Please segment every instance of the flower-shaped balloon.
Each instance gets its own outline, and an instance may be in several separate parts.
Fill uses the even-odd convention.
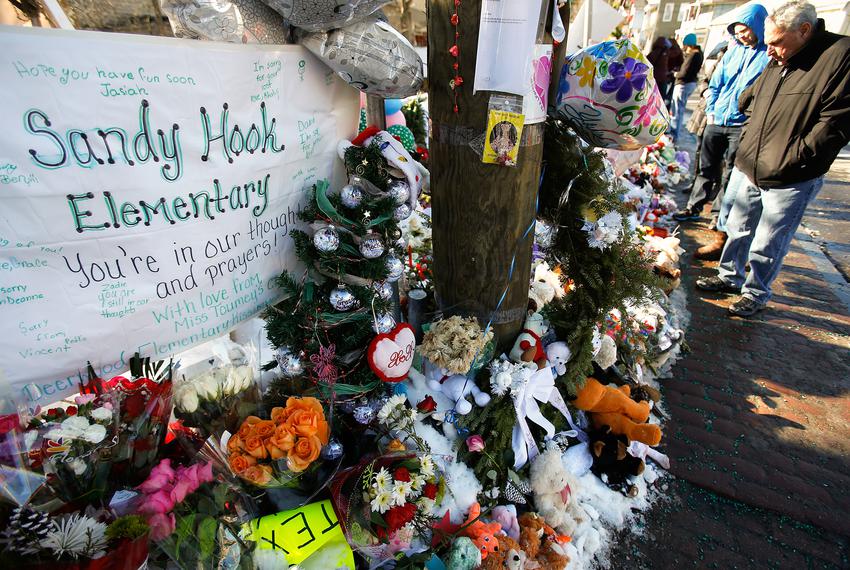
[[[601,88],[604,93],[612,93],[616,92],[616,100],[621,103],[628,101],[631,97],[634,90],[641,91],[645,88],[649,69],[647,65],[639,62],[632,58],[626,57],[622,63],[618,62],[613,63],[608,67],[610,77],[601,83]]]

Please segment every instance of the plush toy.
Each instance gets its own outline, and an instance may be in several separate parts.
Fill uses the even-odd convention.
[[[529,560],[537,562],[540,567],[549,570],[563,570],[567,566],[569,559],[560,543],[561,537],[557,537],[541,516],[535,513],[525,513],[519,517],[520,531],[519,544]]]
[[[566,374],[566,365],[571,357],[571,352],[567,344],[562,341],[557,341],[548,345],[545,350],[549,365],[555,368],[557,375],[562,375]]]
[[[491,514],[491,518],[494,522],[498,522],[501,526],[504,533],[514,540],[518,540],[519,536],[519,529],[516,505],[512,504],[508,505],[500,505],[494,508]]]
[[[440,376],[436,377],[431,373],[428,380],[428,388],[433,391],[442,394],[454,403],[454,410],[461,415],[467,415],[472,409],[472,404],[465,398],[472,393],[475,404],[480,407],[486,406],[490,402],[491,396],[479,389],[475,382],[474,378],[470,378],[464,375],[457,374],[448,376]]]
[[[546,355],[541,339],[546,333],[549,327],[543,316],[539,313],[535,312],[526,319],[523,329],[517,339],[509,355],[514,362],[534,362],[540,370],[547,366]]]
[[[554,299],[556,294],[555,291],[550,284],[544,282],[534,281],[530,284],[529,297],[529,310],[533,312],[539,311],[545,307],[545,305]]]
[[[609,485],[618,486],[627,484],[629,478],[642,474],[645,468],[645,464],[643,460],[628,453],[629,444],[625,436],[615,434],[609,427],[605,426],[601,429],[593,430],[588,433],[590,440],[589,444],[593,461],[591,471]],[[632,490],[626,494],[633,494]]]
[[[602,334],[598,329],[594,329],[592,342],[593,352],[593,361],[597,363],[603,370],[612,366],[616,363],[617,357],[617,348],[616,343],[613,338],[606,334]]]
[[[651,446],[659,445],[661,438],[661,430],[658,425],[645,423],[649,417],[650,409],[649,402],[636,402],[630,398],[630,389],[627,385],[618,388],[602,385],[596,378],[589,377],[573,402],[575,407],[590,413],[591,423],[596,427],[609,426],[613,433],[625,435],[629,440],[637,440]]]
[[[454,570],[472,570],[479,567],[482,562],[482,557],[481,553],[470,538],[463,536],[455,539],[452,544],[447,560],[447,568]]]
[[[534,502],[538,512],[546,521],[560,533],[566,535],[571,535],[579,523],[583,521],[586,515],[573,497],[578,485],[577,479],[563,465],[560,448],[556,445],[551,445],[531,463],[530,476],[531,485],[534,495]]]
[[[480,570],[523,570],[528,567],[527,562],[527,556],[515,539],[507,536],[499,535],[497,538],[499,545],[498,550],[489,555],[482,563]]]
[[[463,527],[462,531],[464,535],[470,538],[480,552],[482,560],[486,560],[489,554],[498,551],[498,541],[496,535],[501,529],[501,525],[495,522],[487,523],[483,522],[480,518],[481,511],[480,504],[476,502],[472,506]]]

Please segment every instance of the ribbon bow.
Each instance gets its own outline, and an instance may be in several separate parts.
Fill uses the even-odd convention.
[[[528,420],[543,428],[546,433],[546,439],[552,438],[555,434],[555,426],[540,413],[539,403],[550,403],[567,418],[569,425],[574,426],[570,413],[560,393],[555,387],[555,377],[550,366],[531,374],[525,383],[514,396],[514,401],[517,418],[512,435],[512,448],[515,458],[514,469],[518,470],[539,454],[539,450],[528,426]]]

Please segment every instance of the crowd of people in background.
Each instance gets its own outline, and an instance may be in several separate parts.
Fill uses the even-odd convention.
[[[770,13],[760,3],[746,4],[728,27],[729,38],[710,74],[701,73],[705,58],[694,33],[684,36],[681,50],[674,38],[657,37],[647,57],[652,64],[657,85],[671,112],[670,136],[674,142],[682,138],[686,104],[699,85],[699,101],[686,129],[696,136],[695,174],[686,206],[673,216],[679,222],[700,220],[705,206],[711,202],[713,240],[694,254],[696,258],[719,261],[717,275],[696,281],[698,289],[740,295],[729,307],[730,314],[746,318],[763,309],[772,296],[771,285],[778,274],[807,205],[815,198],[831,165],[850,138],[850,37],[827,32],[813,5],[801,0],[792,0]]]

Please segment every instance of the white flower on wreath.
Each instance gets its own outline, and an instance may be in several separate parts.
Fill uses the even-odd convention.
[[[618,212],[613,211],[606,214],[595,222],[586,221],[581,229],[588,233],[588,243],[590,247],[597,249],[603,250],[615,243],[619,237],[623,230],[623,218]]]
[[[370,503],[371,509],[373,511],[382,514],[389,510],[394,503],[392,494],[387,491],[380,491]]]
[[[416,492],[420,492],[424,487],[427,481],[426,477],[420,473],[418,474],[411,475],[411,485],[412,489]]]
[[[105,535],[106,525],[92,518],[78,514],[52,520],[52,528],[41,541],[40,545],[44,548],[53,551],[56,558],[66,556],[75,559],[79,557],[96,558],[102,556],[105,552],[107,544],[107,539]]]

